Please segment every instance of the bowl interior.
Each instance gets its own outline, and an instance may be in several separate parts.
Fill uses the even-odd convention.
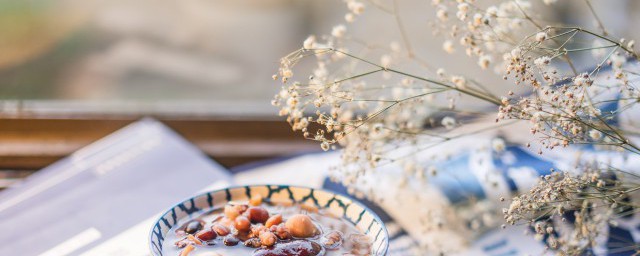
[[[273,185],[258,185],[250,186],[233,187],[204,193],[186,200],[174,206],[159,218],[153,226],[150,235],[150,245],[152,254],[156,256],[163,256],[162,246],[166,235],[173,226],[181,224],[203,212],[212,209],[222,207],[229,201],[240,201],[247,200],[253,195],[258,195],[276,201],[289,201],[299,203],[311,203],[320,208],[327,209],[336,216],[340,216],[356,226],[356,228],[371,238],[373,242],[372,255],[385,255],[388,247],[388,234],[383,223],[377,215],[360,203],[348,197],[324,190],[293,186]]]

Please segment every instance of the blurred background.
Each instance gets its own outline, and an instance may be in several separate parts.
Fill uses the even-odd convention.
[[[195,144],[208,155],[227,167],[231,167],[257,160],[318,150],[318,145],[304,140],[276,115],[276,109],[270,106],[271,97],[280,87],[269,78],[277,70],[279,58],[300,47],[303,40],[310,34],[327,34],[335,24],[342,23],[346,9],[342,1],[308,0],[211,0],[165,1],[138,0],[0,0],[0,187],[5,187],[53,162],[141,117],[152,116],[160,120]],[[640,2],[629,0],[610,1],[594,0],[594,5],[601,13],[608,29],[614,34],[639,35],[632,25],[640,18],[633,13],[640,8]],[[374,14],[355,24],[354,34],[385,44],[397,39],[394,25],[388,14]],[[420,19],[405,21],[414,31],[427,30],[427,22],[434,15],[428,1],[402,0],[401,12]],[[544,15],[553,19],[579,24],[592,17],[584,17],[585,10],[582,1],[564,1]],[[441,49],[442,40],[426,32],[421,35],[411,35],[417,42],[415,48],[427,59],[442,60],[445,56]],[[499,77],[489,77],[463,55],[459,54],[438,65],[464,67],[470,74],[489,81],[499,81]]]

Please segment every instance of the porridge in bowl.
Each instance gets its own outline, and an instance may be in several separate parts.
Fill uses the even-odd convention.
[[[163,255],[196,256],[238,256],[242,255],[261,256],[297,256],[372,255],[372,242],[369,236],[362,233],[352,224],[339,216],[335,216],[325,209],[320,209],[313,205],[265,199],[258,195],[247,201],[230,201],[224,206],[200,214],[182,224],[174,226],[168,233],[163,245]]]

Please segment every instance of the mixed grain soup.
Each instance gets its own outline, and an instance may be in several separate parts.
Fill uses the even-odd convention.
[[[163,245],[164,255],[195,256],[302,256],[371,255],[371,239],[357,230],[352,224],[341,218],[334,216],[326,210],[305,204],[293,204],[285,202],[281,203],[264,200],[257,195],[247,202],[231,202],[221,208],[203,214],[171,229]]]

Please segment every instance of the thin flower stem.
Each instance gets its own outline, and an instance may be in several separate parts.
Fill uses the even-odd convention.
[[[602,30],[602,34],[607,37],[608,33],[603,24],[600,18],[595,11],[595,10],[592,5],[590,0],[584,0],[590,11],[594,17],[597,23],[599,28]]]

